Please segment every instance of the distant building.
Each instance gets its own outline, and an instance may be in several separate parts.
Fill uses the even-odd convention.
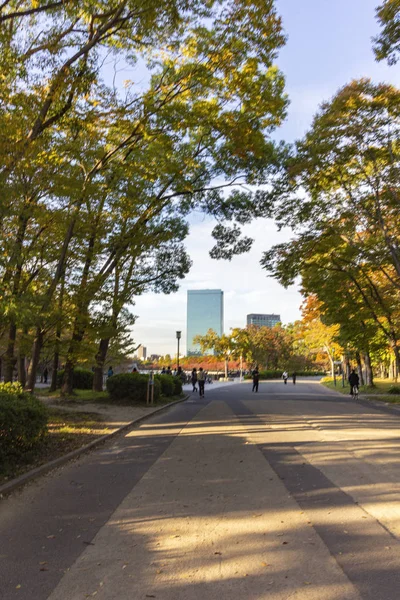
[[[150,356],[150,360],[154,362],[158,361],[161,357],[161,355],[157,354],[151,354]]]
[[[209,290],[188,290],[187,295],[187,356],[196,355],[200,354],[201,350],[199,345],[193,343],[193,338],[197,335],[205,335],[209,329],[213,329],[219,336],[223,334],[224,306],[223,308],[224,298],[222,290]]]
[[[276,324],[281,322],[281,318],[280,315],[274,314],[248,314],[247,317],[247,326],[254,325],[260,327],[274,327]]]
[[[138,347],[137,356],[139,359],[146,360],[147,356],[147,348],[143,346]]]

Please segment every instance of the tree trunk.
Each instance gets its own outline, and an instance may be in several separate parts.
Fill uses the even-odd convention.
[[[53,358],[52,375],[51,380],[50,391],[52,392],[56,390],[57,388],[57,379],[59,364],[59,352],[57,347],[56,349]]]
[[[32,355],[28,371],[28,378],[26,387],[29,392],[33,393],[35,388],[37,368],[39,363],[41,350],[43,345],[44,333],[42,329],[38,327],[36,331],[36,335],[34,341],[32,352]]]
[[[69,395],[73,393],[73,384],[74,362],[71,357],[68,357],[65,366],[64,375],[61,390],[62,395]]]
[[[345,358],[345,378],[348,380],[350,373],[351,369],[350,368],[350,362],[349,357],[346,353]]]
[[[370,356],[368,352],[364,354],[364,361],[366,372],[366,382],[365,382],[367,386],[372,386],[374,385],[373,380],[373,375]]]
[[[14,369],[16,362],[16,357],[14,356],[14,352],[16,337],[17,327],[15,322],[11,322],[9,329],[7,348],[4,357],[4,361],[5,365],[4,370],[4,382],[12,382]]]
[[[25,354],[19,354],[18,359],[18,379],[22,386],[25,387],[26,383],[26,359]]]
[[[358,370],[359,375],[360,377],[360,381],[361,385],[365,385],[364,376],[362,366],[361,357],[359,352],[357,350],[356,355],[356,359]]]
[[[399,348],[396,343],[395,345],[394,343],[393,348],[393,349],[395,357],[394,366],[394,380],[397,382],[399,371],[400,373],[400,353]]]
[[[98,351],[96,355],[96,365],[94,370],[93,387],[93,391],[98,392],[103,391],[103,372],[109,346],[110,338],[105,339],[101,339],[99,345]]]

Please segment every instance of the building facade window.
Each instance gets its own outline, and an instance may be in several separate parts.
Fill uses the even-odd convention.
[[[200,346],[193,343],[193,338],[197,335],[205,335],[209,329],[213,329],[219,336],[223,334],[224,306],[224,298],[222,290],[188,290],[187,295],[187,354],[188,356],[201,354]]]

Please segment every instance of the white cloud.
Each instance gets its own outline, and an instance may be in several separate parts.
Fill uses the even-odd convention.
[[[208,288],[223,289],[224,296],[225,332],[232,327],[245,327],[247,313],[256,312],[267,313],[271,312],[280,314],[285,324],[298,318],[301,297],[295,286],[287,291],[273,279],[266,276],[259,263],[263,252],[273,245],[289,239],[292,232],[286,230],[278,232],[272,220],[261,220],[245,227],[245,233],[256,239],[251,252],[245,255],[235,257],[230,261],[216,261],[210,258],[208,252],[214,244],[210,234],[215,223],[206,220],[192,225],[190,234],[187,240],[187,247],[193,261],[193,265],[179,292],[171,295],[148,294],[138,299],[132,311],[139,316],[134,328],[135,341],[147,347],[149,353],[172,354],[176,352],[175,330],[182,330],[181,351],[186,352],[186,293],[188,289],[203,289]]]

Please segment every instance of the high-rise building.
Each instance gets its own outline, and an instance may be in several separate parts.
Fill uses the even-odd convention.
[[[193,343],[193,338],[197,335],[205,335],[209,329],[213,329],[219,336],[223,334],[223,322],[224,318],[223,307],[223,290],[188,290],[187,295],[187,356],[194,355],[201,353],[199,345]]]
[[[137,357],[143,360],[146,360],[147,356],[147,348],[143,346],[140,346],[137,351]]]
[[[276,324],[281,322],[280,315],[274,314],[248,314],[247,317],[247,326],[254,325],[260,327],[265,326],[273,328]]]

